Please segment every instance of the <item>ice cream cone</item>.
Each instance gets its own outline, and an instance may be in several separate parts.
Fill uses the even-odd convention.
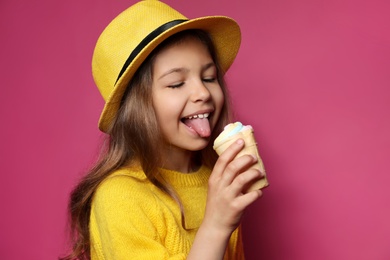
[[[246,154],[251,154],[257,156],[258,162],[251,167],[259,170],[265,174],[265,170],[264,165],[260,156],[257,148],[257,144],[253,133],[253,129],[248,129],[242,132],[239,132],[232,136],[221,142],[214,143],[214,150],[220,155],[234,142],[239,138],[243,139],[245,143],[245,147],[237,154],[236,158],[240,157]],[[265,175],[264,177],[256,181],[249,186],[246,190],[249,191],[261,189],[267,187],[269,184]]]

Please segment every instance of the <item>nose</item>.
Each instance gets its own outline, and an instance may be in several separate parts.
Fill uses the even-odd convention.
[[[206,101],[207,101],[210,99],[211,95],[210,91],[201,79],[194,81],[192,89],[191,98],[193,102]]]

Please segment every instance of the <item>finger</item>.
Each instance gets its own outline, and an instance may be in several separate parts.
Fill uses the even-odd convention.
[[[240,194],[246,193],[246,189],[255,181],[263,177],[265,175],[257,169],[252,168],[236,176],[232,182],[231,186],[230,186],[232,194],[234,194],[234,196],[238,196]]]
[[[214,169],[211,177],[210,178],[214,177],[216,178],[220,178],[225,170],[225,169],[230,162],[234,160],[235,156],[243,149],[244,145],[244,140],[240,139],[238,139],[238,140],[231,144],[219,157],[214,167]]]
[[[260,190],[255,190],[251,191],[238,197],[233,201],[232,206],[237,212],[242,211],[247,207],[258,199],[262,196],[262,191]]]
[[[253,156],[249,155],[245,155],[240,157],[233,160],[233,161],[229,163],[224,172],[221,178],[221,181],[222,185],[228,186],[232,184],[233,180],[239,178],[238,182],[241,183],[241,182],[245,182],[247,181],[245,176],[243,177],[238,177],[252,165],[257,161],[257,158]],[[238,185],[240,184],[235,184]]]

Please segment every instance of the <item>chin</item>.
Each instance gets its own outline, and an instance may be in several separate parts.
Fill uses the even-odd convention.
[[[191,145],[188,146],[187,150],[192,151],[199,151],[204,149],[208,146],[209,142],[209,138],[207,139],[203,140],[205,141],[200,141],[195,144]]]

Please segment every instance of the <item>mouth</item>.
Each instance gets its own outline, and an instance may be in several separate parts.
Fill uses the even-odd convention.
[[[199,113],[184,117],[181,120],[184,124],[198,135],[202,137],[209,137],[211,133],[209,119],[211,113],[207,112],[205,113]]]
[[[201,119],[205,118],[207,119],[209,117],[210,113],[199,113],[201,114],[197,114],[182,118],[182,121],[186,120],[197,119],[197,118]]]

